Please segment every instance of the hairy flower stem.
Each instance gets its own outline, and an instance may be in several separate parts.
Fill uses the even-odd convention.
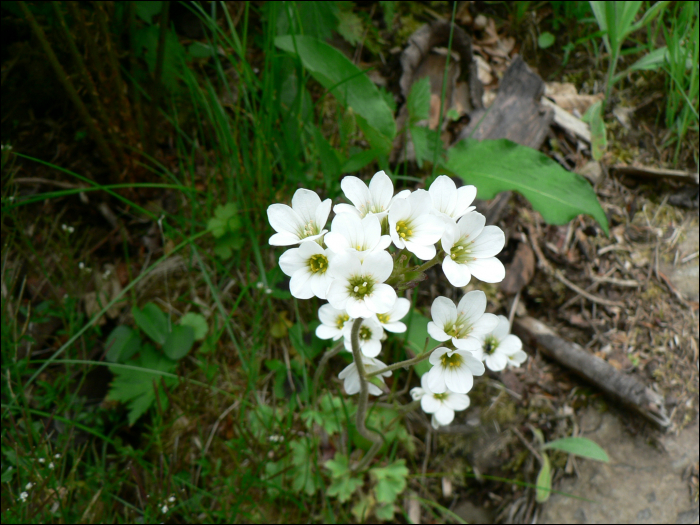
[[[433,351],[440,347],[444,347],[446,344],[441,344],[425,353],[421,354],[414,358],[396,363],[379,370],[366,375],[365,377],[370,378],[382,374],[386,372],[395,370],[404,367],[408,367],[412,365],[416,364],[429,358]]]
[[[325,367],[329,360],[340,352],[344,348],[342,340],[341,342],[337,344],[330,350],[326,352],[320,361],[315,372],[313,382],[313,397],[314,395],[313,406],[315,410],[317,402],[318,394],[318,384],[323,371]]]
[[[351,333],[351,340],[353,357],[357,368],[360,385],[359,399],[356,417],[356,428],[359,434],[374,444],[371,447],[366,453],[358,465],[353,468],[353,471],[360,471],[366,467],[376,454],[383,443],[382,434],[376,431],[370,433],[366,426],[365,422],[368,403],[368,388],[366,376],[360,348],[359,333],[363,318],[356,318],[353,323]]]
[[[433,259],[416,268],[414,271],[423,272],[441,262],[441,259],[444,258],[444,254],[441,249]]]

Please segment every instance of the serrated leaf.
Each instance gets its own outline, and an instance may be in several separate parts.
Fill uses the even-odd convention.
[[[307,443],[295,440],[289,443],[292,450],[292,463],[295,467],[292,472],[293,478],[292,487],[295,492],[299,492],[303,491],[310,496],[316,493],[316,485],[312,470],[313,463],[310,453],[309,446]]]
[[[432,163],[434,159],[442,162],[444,153],[442,141],[440,140],[436,131],[422,126],[411,126],[409,129],[414,147],[416,161],[419,167],[422,167],[424,161],[428,161]]]
[[[227,259],[231,257],[234,251],[240,250],[244,243],[244,238],[239,232],[227,232],[227,233],[215,241],[214,253],[222,259]]]
[[[151,339],[159,345],[163,344],[169,332],[168,327],[168,320],[164,313],[153,303],[147,303],[142,310],[138,309],[135,305],[132,309],[133,316],[138,327]]]
[[[429,118],[430,108],[430,98],[431,94],[430,87],[430,81],[429,77],[424,77],[412,84],[407,100],[407,108],[409,115],[409,122],[412,124],[419,121],[424,120]]]
[[[208,332],[208,326],[205,318],[201,314],[190,312],[181,317],[179,324],[183,326],[190,326],[194,331],[194,339],[198,341],[204,340]]]
[[[157,352],[153,346],[147,343],[141,347],[140,357],[125,364],[140,368],[140,370],[128,369],[109,366],[115,377],[111,383],[107,398],[127,404],[129,411],[128,415],[129,425],[133,425],[149,408],[155,400],[154,379],[159,389],[159,397],[163,410],[167,408],[168,399],[162,387],[161,380],[167,385],[172,385],[177,382],[172,378],[164,378],[159,374],[155,374],[150,371],[171,373],[176,369],[177,363]]]
[[[409,472],[405,464],[405,460],[400,459],[384,467],[375,467],[370,470],[370,474],[377,482],[375,489],[376,498],[378,502],[388,504],[393,503],[396,499],[405,489]]]
[[[348,501],[355,491],[362,486],[363,483],[360,479],[352,477],[345,477],[334,480],[328,488],[327,494],[331,496],[337,496],[339,501],[342,502]]]
[[[536,501],[539,503],[543,503],[547,501],[551,493],[551,467],[547,454],[541,452],[543,463],[540,471],[537,477],[536,483],[537,487],[536,492]]]
[[[227,204],[217,206],[214,213],[214,217],[208,221],[207,229],[217,238],[224,236],[228,233],[237,231],[242,225],[238,213],[237,206],[233,203],[227,203]]]
[[[189,352],[193,345],[194,341],[194,329],[190,326],[176,325],[167,336],[163,346],[163,352],[171,359],[176,361],[184,357]]]
[[[140,337],[136,331],[126,326],[120,325],[113,330],[105,342],[105,347],[107,350],[105,357],[109,362],[124,362],[137,353],[140,347],[141,343]]]
[[[445,166],[448,170],[460,177],[467,184],[477,185],[479,199],[491,199],[499,192],[512,190],[520,193],[528,199],[535,210],[539,211],[549,224],[565,224],[580,214],[590,214],[601,226],[607,235],[609,231],[607,219],[590,184],[582,177],[566,170],[543,154],[533,149],[519,145],[506,139],[477,141],[473,140],[464,140],[448,150],[448,160]]]
[[[374,511],[375,516],[382,521],[389,521],[393,519],[396,509],[395,505],[391,504],[384,504],[377,507]]]
[[[565,438],[559,439],[547,443],[541,448],[546,449],[552,449],[559,450],[582,457],[603,462],[609,462],[609,458],[606,452],[595,442],[585,437],[569,437]]]
[[[374,83],[340,51],[316,38],[303,35],[284,35],[275,38],[275,45],[285,51],[300,58],[304,66],[325,88],[330,90],[340,103],[351,107],[357,115],[362,116],[371,127],[391,141],[397,133],[393,113],[387,105]]]

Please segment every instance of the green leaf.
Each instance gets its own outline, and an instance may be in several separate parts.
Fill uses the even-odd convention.
[[[396,509],[395,505],[391,504],[384,504],[377,507],[374,511],[375,516],[382,521],[389,521],[393,519]]]
[[[292,487],[295,492],[300,492],[303,490],[307,495],[311,496],[316,493],[317,488],[312,470],[313,461],[311,455],[308,444],[297,440],[289,442],[292,450],[292,463],[295,467],[292,471],[293,478]]]
[[[215,49],[211,46],[200,42],[193,42],[187,49],[187,53],[193,58],[207,58],[215,55],[216,53]]]
[[[208,221],[207,229],[217,238],[221,237],[230,232],[234,232],[241,228],[242,224],[238,215],[238,211],[237,206],[233,203],[227,203],[227,204],[217,206],[214,213],[214,217]]]
[[[407,108],[409,116],[409,122],[412,124],[421,120],[428,119],[430,111],[430,98],[431,94],[430,87],[430,81],[429,77],[424,77],[412,84],[407,100]]]
[[[349,106],[374,129],[390,141],[397,134],[393,113],[387,105],[374,83],[341,52],[329,45],[311,36],[286,35],[275,37],[275,46],[300,58],[304,66],[312,76],[334,95],[341,104]]]
[[[392,139],[382,134],[376,129],[364,118],[360,115],[356,113],[355,119],[358,126],[369,143],[372,148],[377,151],[379,155],[388,156],[393,146]]]
[[[540,471],[537,477],[536,486],[537,484],[536,495],[536,501],[539,503],[543,503],[547,501],[551,493],[551,466],[547,455],[543,451],[542,454],[543,463]]]
[[[331,471],[332,482],[326,493],[331,496],[337,496],[341,503],[349,500],[352,495],[357,489],[363,485],[362,480],[353,476],[349,466],[349,461],[347,456],[337,452],[333,460],[329,460],[325,463],[325,467]]]
[[[363,36],[364,30],[362,22],[359,16],[351,11],[340,11],[338,14],[338,21],[337,32],[350,44],[354,46],[359,43]]]
[[[426,127],[418,126],[410,126],[409,129],[414,147],[416,161],[419,167],[422,167],[424,161],[428,161],[432,163],[435,158],[439,161],[443,161],[444,150],[442,141],[439,138],[436,130],[432,130]]]
[[[123,363],[133,356],[139,350],[141,343],[140,337],[136,331],[126,326],[120,325],[113,330],[105,342],[105,347],[107,351],[105,356],[108,361],[113,362],[119,362]]]
[[[406,342],[415,355],[421,354],[426,350],[433,348],[439,343],[430,337],[427,330],[428,319],[415,309],[411,309],[408,319],[404,320],[408,327],[407,338]],[[431,368],[427,359],[415,365],[414,369],[417,375],[421,376]],[[428,344],[426,349],[426,339],[428,339]]]
[[[244,236],[236,232],[229,232],[215,241],[214,253],[222,259],[227,259],[231,257],[234,251],[238,251],[243,245],[245,240]]]
[[[3,472],[0,478],[0,482],[3,483],[9,483],[11,482],[13,477],[16,470],[17,469],[12,466],[10,466]]]
[[[326,179],[337,179],[341,172],[341,168],[339,159],[335,149],[331,145],[325,138],[317,126],[312,126],[313,132],[314,140],[321,164],[321,168]]]
[[[204,340],[208,332],[208,326],[204,316],[198,313],[190,312],[181,317],[179,324],[183,326],[190,326],[194,331],[194,339],[198,341]]]
[[[545,31],[546,32],[541,33],[538,39],[538,46],[540,49],[544,49],[548,48],[554,44],[555,38],[553,34]]]
[[[299,322],[289,329],[289,333],[291,341],[295,349],[307,359],[311,360],[313,359],[326,348],[326,344],[323,340],[312,336],[317,325],[316,323],[312,330],[312,325],[310,323],[308,332],[304,332],[303,327]]]
[[[551,449],[560,450],[568,453],[602,462],[609,462],[609,458],[605,451],[595,442],[585,437],[569,437],[565,438],[559,439],[547,443],[541,448],[546,449]]]
[[[362,151],[350,157],[343,165],[340,170],[341,173],[352,173],[358,171],[366,166],[377,158],[378,152],[374,148],[366,151]]]
[[[589,108],[586,114],[590,123],[591,137],[591,149],[592,157],[597,161],[601,160],[607,147],[606,130],[602,113],[603,107],[603,101],[598,101]]]
[[[378,502],[383,503],[390,504],[394,503],[396,499],[405,489],[409,472],[405,464],[405,460],[400,459],[384,467],[377,467],[370,469],[370,476],[376,480],[375,493]]]
[[[164,378],[159,374],[155,374],[150,371],[173,373],[178,364],[157,352],[153,346],[147,343],[142,346],[139,359],[128,361],[128,365],[141,368],[141,370],[126,369],[119,367],[109,367],[115,377],[111,384],[107,397],[109,399],[126,403],[129,409],[128,415],[129,425],[133,425],[148,409],[155,400],[155,393],[153,385],[155,381],[159,389],[159,397],[163,410],[167,408],[168,399],[162,386],[161,381],[168,385],[176,384],[176,380],[172,378]]]
[[[152,24],[152,18],[161,12],[163,2],[155,0],[153,1],[138,1],[134,2],[135,14],[144,21],[148,24]]]
[[[478,198],[485,199],[493,198],[498,192],[512,190],[517,191],[527,198],[535,209],[541,213],[545,221],[551,224],[565,224],[580,214],[590,214],[601,226],[607,235],[609,231],[607,219],[590,184],[582,177],[566,170],[543,154],[533,149],[512,142],[506,139],[477,141],[473,140],[462,141],[448,150],[448,161],[445,166],[450,171],[459,176],[467,184],[474,184],[479,190]]]
[[[194,343],[194,330],[191,326],[175,325],[173,329],[167,336],[163,346],[163,352],[171,359],[176,361],[187,355]]]
[[[132,309],[132,313],[136,323],[143,332],[156,343],[161,345],[164,343],[169,332],[168,327],[168,320],[164,313],[153,303],[147,303],[141,311],[135,305]]]

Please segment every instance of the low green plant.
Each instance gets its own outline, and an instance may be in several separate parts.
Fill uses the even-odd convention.
[[[116,327],[107,338],[106,347],[106,359],[115,365],[109,366],[115,376],[108,394],[109,399],[125,403],[128,407],[128,421],[131,426],[144,414],[158,398],[161,410],[166,410],[168,398],[165,394],[164,387],[176,385],[176,381],[170,377],[162,377],[163,373],[170,375],[176,370],[179,361],[188,354],[196,340],[205,340],[208,329],[205,319],[200,314],[190,313],[183,316],[178,324],[173,325],[162,311],[153,303],[148,303],[141,309],[133,306],[132,313],[137,326],[156,346],[148,342],[144,342],[138,331],[123,325]]]

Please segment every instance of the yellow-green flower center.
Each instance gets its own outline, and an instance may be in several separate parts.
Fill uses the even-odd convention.
[[[367,341],[371,340],[372,336],[372,330],[365,326],[361,326],[359,332],[359,339],[363,341]]]
[[[443,400],[447,398],[449,394],[446,392],[445,393],[441,393],[439,394],[435,393],[434,392],[433,397],[438,400]]]
[[[309,268],[312,273],[319,273],[323,274],[327,271],[328,265],[328,260],[326,256],[322,254],[316,254],[309,257],[308,262]]]
[[[450,251],[450,258],[459,263],[466,263],[471,261],[474,259],[471,255],[472,249],[472,242],[466,238],[461,238],[452,248]]]
[[[348,291],[351,296],[356,299],[363,300],[366,296],[370,296],[373,292],[374,280],[367,276],[357,276],[349,279],[348,284]]]
[[[402,240],[410,240],[413,234],[411,227],[411,225],[404,221],[398,221],[396,224],[396,229],[397,233]]]
[[[498,348],[499,342],[497,339],[492,336],[487,336],[484,341],[483,348],[484,353],[488,355],[492,355],[496,350]]]
[[[446,334],[457,339],[463,339],[469,336],[473,328],[464,318],[460,315],[454,323],[449,322],[445,324],[443,329]]]
[[[343,328],[345,323],[349,320],[349,315],[345,314],[341,314],[336,317],[336,326],[339,330]]]
[[[320,231],[319,227],[315,224],[313,218],[301,228],[298,231],[298,235],[300,239],[303,239],[315,235],[317,235]]]
[[[463,359],[461,355],[455,352],[450,356],[448,351],[440,357],[443,368],[457,368],[461,366]]]
[[[390,322],[390,315],[387,313],[383,314],[377,314],[377,317],[381,324],[386,324]]]

